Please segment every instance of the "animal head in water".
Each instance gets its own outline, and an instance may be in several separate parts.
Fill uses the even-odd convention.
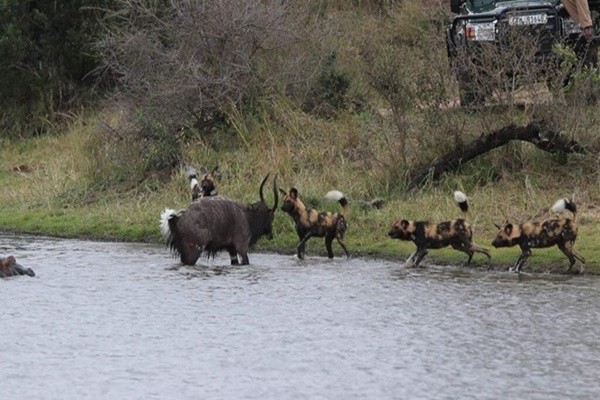
[[[22,267],[18,262],[17,264],[15,257],[11,255],[5,258],[0,258],[0,277],[8,277],[18,275],[22,275],[35,276],[35,273],[30,268],[26,268]]]

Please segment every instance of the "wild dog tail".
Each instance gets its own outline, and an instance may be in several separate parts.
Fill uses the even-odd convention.
[[[468,214],[468,210],[469,206],[467,196],[461,191],[454,191],[454,198],[455,200],[458,204],[465,218],[465,220]]]
[[[192,189],[193,190],[195,186],[199,185],[199,183],[197,179],[197,172],[195,168],[194,167],[188,166],[186,171],[190,185],[190,189]]]
[[[333,190],[328,192],[325,196],[326,199],[331,201],[335,201],[339,202],[342,208],[341,214],[343,215],[347,214],[348,211],[349,203],[347,199],[344,194],[340,191],[336,190]]]
[[[160,221],[160,228],[161,232],[165,238],[169,238],[172,234],[173,233],[170,228],[169,221],[174,218],[178,217],[178,214],[175,210],[166,208],[161,214]]]
[[[574,222],[576,220],[577,212],[577,208],[575,203],[566,198],[564,198],[556,201],[552,207],[552,211],[556,213],[560,212],[566,209],[572,212],[573,214],[573,218]]]

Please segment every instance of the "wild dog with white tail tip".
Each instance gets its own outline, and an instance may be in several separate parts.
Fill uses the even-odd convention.
[[[312,237],[324,237],[326,250],[329,258],[333,258],[332,243],[335,238],[344,251],[347,257],[351,257],[343,241],[347,227],[347,223],[344,215],[347,214],[349,203],[345,196],[342,192],[335,190],[328,192],[325,196],[326,199],[339,202],[341,209],[340,213],[322,212],[308,208],[301,200],[297,189],[292,187],[288,193],[280,189],[284,197],[281,209],[292,217],[295,224],[297,233],[300,241],[297,247],[297,255],[299,259],[303,259],[305,255],[305,250],[306,242]]]
[[[218,194],[216,189],[215,180],[220,176],[219,169],[218,165],[213,168],[212,172],[207,172],[203,167],[202,170],[203,174],[200,181],[198,181],[198,174],[194,167],[188,167],[187,173],[192,197],[192,201],[196,201],[198,198],[215,196]]]
[[[570,264],[567,272],[570,272],[577,259],[585,265],[585,258],[576,252],[573,247],[577,236],[578,227],[576,222],[577,210],[576,204],[572,201],[565,198],[556,201],[552,208],[552,212],[558,213],[566,209],[573,214],[573,219],[563,218],[555,218],[546,220],[542,222],[527,222],[516,225],[508,223],[503,227],[495,224],[499,230],[496,237],[492,243],[493,247],[511,247],[517,245],[521,248],[521,254],[514,265],[511,269],[520,272],[527,259],[532,255],[531,248],[544,248],[551,247],[555,245],[566,255],[569,260]]]
[[[454,191],[454,199],[458,204],[463,214],[464,218],[438,223],[432,223],[428,221],[410,221],[405,219],[395,221],[388,234],[392,238],[407,241],[411,241],[416,245],[417,249],[411,256],[408,261],[418,267],[423,258],[428,254],[428,249],[437,249],[449,246],[468,255],[467,263],[470,263],[475,252],[485,254],[490,260],[491,256],[488,250],[474,244],[472,240],[473,236],[471,225],[466,221],[468,214],[469,205],[466,195],[460,191]]]

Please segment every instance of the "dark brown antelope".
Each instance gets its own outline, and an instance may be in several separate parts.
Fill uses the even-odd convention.
[[[269,208],[264,199],[263,188],[269,176],[268,173],[261,183],[259,191],[260,201],[252,204],[243,204],[231,199],[219,196],[202,198],[190,204],[187,209],[179,212],[166,208],[161,215],[161,231],[167,237],[170,248],[179,255],[183,264],[193,266],[204,251],[210,257],[224,250],[228,251],[232,265],[240,264],[244,265],[249,264],[248,249],[263,236],[272,239],[272,225],[278,202],[276,176],[273,182],[274,206]]]

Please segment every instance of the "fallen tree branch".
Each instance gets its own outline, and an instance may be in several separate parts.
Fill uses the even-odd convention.
[[[439,179],[443,173],[455,170],[465,163],[479,156],[504,145],[511,141],[517,140],[530,142],[542,150],[552,153],[584,153],[583,147],[575,141],[569,140],[559,133],[550,129],[542,122],[533,122],[525,126],[517,126],[512,124],[490,133],[482,136],[468,144],[455,149],[430,163],[417,166],[408,173],[408,186],[412,188],[423,185],[429,179]]]

